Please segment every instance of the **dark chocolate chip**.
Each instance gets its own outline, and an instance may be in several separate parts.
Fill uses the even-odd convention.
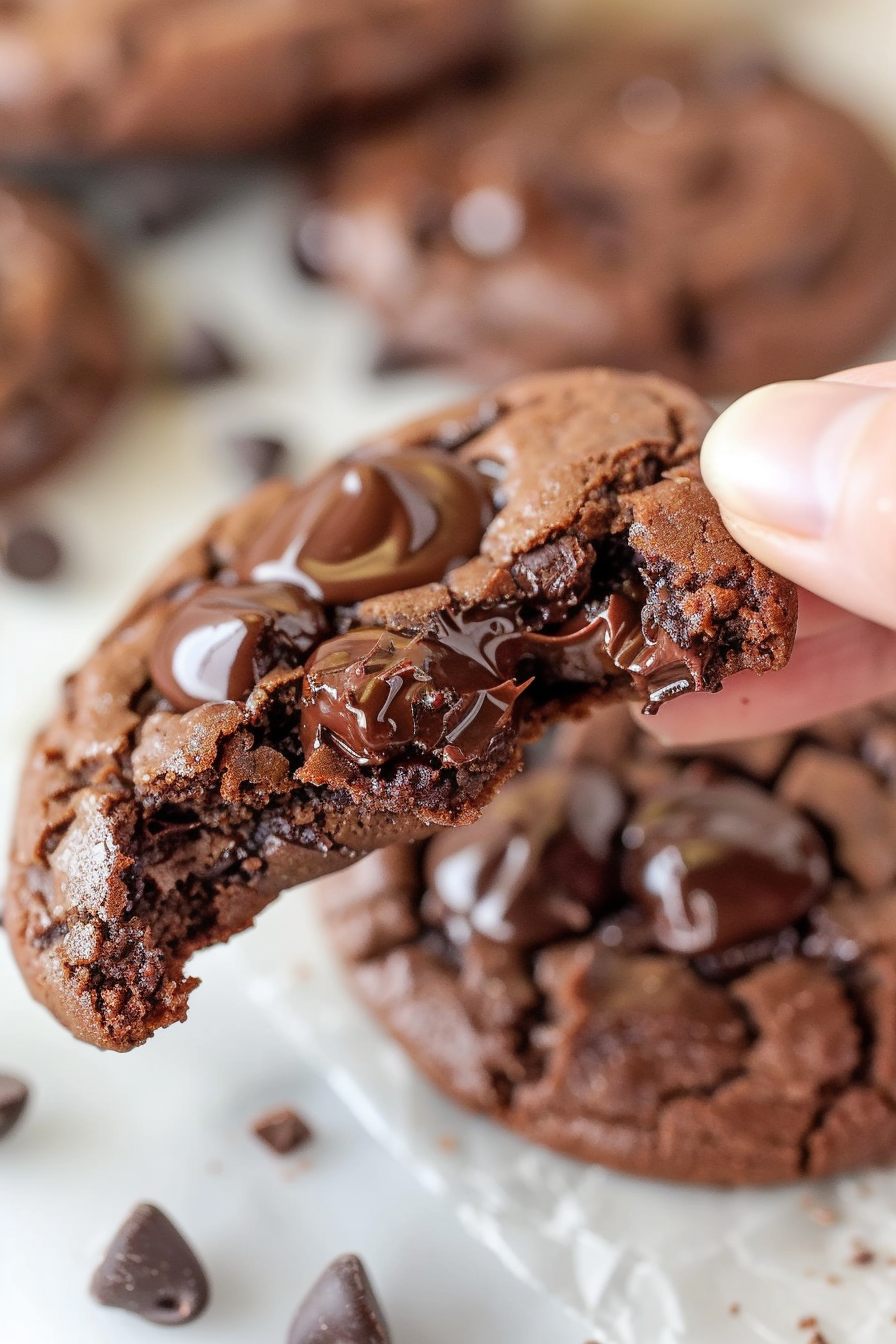
[[[175,344],[170,357],[170,369],[172,376],[183,383],[198,384],[228,378],[241,372],[241,362],[231,347],[221,335],[210,328],[195,322],[185,330]]]
[[[371,365],[372,376],[379,378],[432,367],[433,360],[428,353],[396,341],[388,341],[380,346]]]
[[[289,1107],[283,1107],[271,1111],[257,1118],[252,1124],[252,1132],[270,1148],[279,1155],[287,1155],[310,1141],[313,1136],[313,1130],[296,1111]]]
[[[111,166],[103,176],[97,194],[97,203],[102,219],[124,238],[137,240],[160,238],[193,221],[222,196],[224,183],[221,171],[215,167],[200,171],[195,164],[189,165],[141,163]],[[119,33],[119,54],[128,63],[137,63],[145,52],[138,25]]]
[[[55,576],[62,566],[63,552],[59,542],[52,534],[39,526],[27,524],[15,528],[2,538],[0,545],[0,559],[7,572],[13,577],[34,582],[47,580]]]
[[[10,1075],[0,1074],[0,1138],[5,1137],[16,1125],[22,1116],[28,1100],[29,1090],[26,1084],[19,1079]]]
[[[143,1203],[136,1208],[119,1230],[91,1281],[91,1293],[102,1305],[125,1309],[157,1325],[178,1325],[192,1321],[202,1313],[209,1301],[209,1286],[204,1270],[191,1248],[165,1214],[153,1205]]]
[[[227,441],[227,449],[236,467],[254,484],[285,472],[289,459],[289,452],[283,439],[264,435],[244,434],[235,436]]]
[[[357,1256],[346,1255],[337,1259],[326,1269],[305,1298],[290,1326],[287,1344],[390,1344],[390,1335],[364,1266]]]

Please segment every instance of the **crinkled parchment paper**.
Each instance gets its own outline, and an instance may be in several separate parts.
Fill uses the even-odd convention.
[[[529,1144],[485,1120],[469,1116],[434,1090],[351,996],[316,918],[312,887],[287,894],[241,942],[251,996],[264,1005],[307,1060],[320,1069],[366,1127],[430,1188],[450,1203],[469,1232],[492,1249],[516,1275],[543,1288],[583,1318],[601,1344],[740,1344],[741,1340],[788,1344],[813,1334],[798,1323],[814,1317],[827,1344],[882,1344],[896,1335],[896,1172],[872,1172],[854,1178],[753,1192],[702,1190],[629,1178],[567,1160]]]

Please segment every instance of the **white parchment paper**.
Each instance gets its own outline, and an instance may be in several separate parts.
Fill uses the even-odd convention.
[[[896,1337],[896,1172],[873,1172],[856,1178],[752,1192],[701,1190],[625,1177],[558,1157],[459,1109],[424,1080],[392,1041],[352,997],[317,920],[311,886],[288,894],[241,944],[251,996],[264,1006],[309,1062],[320,1070],[368,1129],[430,1188],[450,1203],[467,1229],[495,1252],[516,1275],[543,1288],[584,1319],[602,1344],[737,1344],[746,1341],[786,1344],[812,1334],[798,1322],[815,1319],[828,1344],[882,1344]]]

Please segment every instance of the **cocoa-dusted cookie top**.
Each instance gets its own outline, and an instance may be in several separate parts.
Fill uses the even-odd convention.
[[[95,427],[123,385],[127,361],[124,320],[114,282],[64,206],[40,194],[0,182],[0,341],[3,351],[3,375],[0,384],[0,493],[18,485],[82,442]]]
[[[657,377],[584,370],[523,380],[367,444],[302,486],[272,481],[215,524],[165,572],[67,685],[61,709],[37,743],[24,777],[5,924],[31,989],[80,1037],[124,1050],[186,1012],[185,961],[195,950],[240,930],[282,889],[346,864],[382,844],[472,820],[519,763],[521,742],[537,736],[545,723],[603,698],[634,697],[649,711],[689,689],[716,689],[732,671],[781,667],[789,656],[796,620],[795,591],[734,545],[695,469],[709,412],[692,392]]]
[[[816,376],[856,360],[896,322],[896,174],[882,153],[849,117],[794,86],[758,52],[712,41],[695,47],[627,46],[604,40],[599,46],[530,61],[488,89],[463,90],[431,102],[410,120],[339,147],[310,180],[295,235],[307,268],[344,286],[378,312],[385,330],[383,368],[430,362],[488,379],[585,362],[661,371],[710,393],[731,394],[775,379]]]
[[[840,716],[808,730],[691,754],[666,752],[636,728],[621,707],[603,709],[556,742],[549,760],[512,781],[472,827],[443,832],[424,843],[385,849],[320,885],[324,916],[357,991],[430,1078],[456,1100],[568,1155],[645,1176],[726,1185],[753,1185],[828,1175],[896,1158],[896,1064],[891,1023],[896,1003],[896,800],[893,771],[896,704]]]
[[[364,110],[421,89],[441,77],[476,67],[500,54],[507,40],[504,0],[250,0],[67,0],[31,0],[5,6],[0,17],[0,64],[4,70],[27,72],[27,77],[6,78],[0,116],[0,150],[6,155],[49,157],[74,154],[235,152],[282,142],[316,115]]]

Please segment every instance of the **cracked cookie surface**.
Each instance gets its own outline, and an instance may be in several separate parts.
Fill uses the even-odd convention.
[[[191,954],[244,928],[279,891],[352,862],[371,849],[473,819],[519,764],[521,744],[538,736],[545,724],[606,698],[638,698],[649,711],[689,689],[716,689],[732,671],[780,667],[789,657],[797,619],[795,590],[734,545],[695,469],[709,412],[688,390],[657,377],[585,370],[519,381],[366,444],[304,485],[272,481],[218,522],[172,564],[66,686],[60,711],[38,741],[26,768],[4,921],[29,986],[74,1033],[100,1046],[126,1050],[184,1014],[193,982],[183,969]]]
[[[804,731],[689,755],[667,752],[637,730],[620,707],[598,710],[586,725],[564,729],[551,757],[509,784],[472,827],[381,852],[319,885],[324,918],[357,992],[436,1085],[463,1104],[568,1155],[644,1176],[727,1185],[771,1184],[889,1162],[896,1156],[896,1054],[892,1022],[896,999],[896,775],[893,771],[896,704],[843,715]]]

